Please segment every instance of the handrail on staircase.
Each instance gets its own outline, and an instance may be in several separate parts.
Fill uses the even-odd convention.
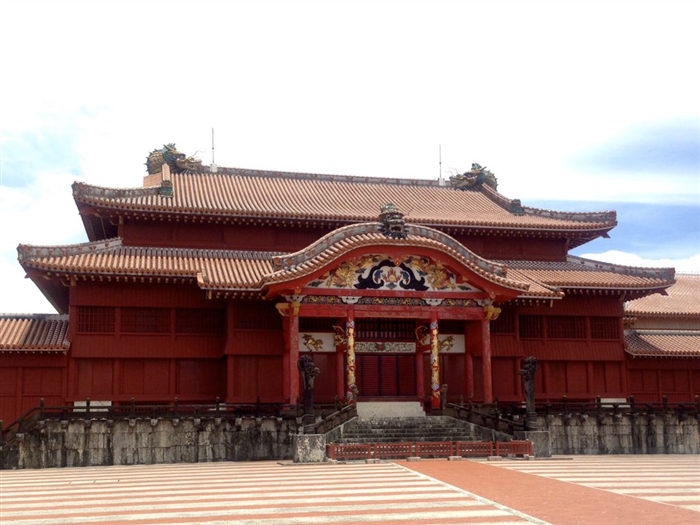
[[[308,433],[306,427],[304,432],[310,434],[324,434],[330,431],[353,418],[357,416],[357,407],[355,403],[350,403],[330,414],[313,425],[309,425]]]
[[[525,429],[525,420],[518,421],[504,417],[497,404],[489,405],[475,405],[471,403],[465,404],[450,403],[446,406],[454,410],[457,418],[481,426],[498,431],[513,435],[516,430],[520,431]]]

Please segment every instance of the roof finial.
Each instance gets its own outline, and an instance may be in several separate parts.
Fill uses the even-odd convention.
[[[379,230],[386,236],[397,239],[402,239],[407,237],[408,233],[405,228],[405,224],[404,215],[399,210],[397,206],[392,203],[388,203],[381,208],[380,216],[379,217],[382,224]]]

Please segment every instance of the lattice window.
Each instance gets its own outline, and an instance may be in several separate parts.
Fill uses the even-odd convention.
[[[465,325],[464,321],[460,320],[439,320],[438,324],[439,332],[442,334],[464,334],[465,330]]]
[[[414,319],[400,319],[377,318],[373,319],[356,319],[356,336],[357,340],[376,341],[407,340],[411,341],[415,339],[415,330],[416,328]]]
[[[299,332],[334,332],[333,325],[341,326],[345,329],[345,322],[338,319],[334,319],[317,317],[299,317]]]
[[[619,319],[614,317],[590,317],[591,337],[593,339],[620,339],[620,330]]]
[[[496,320],[492,322],[490,327],[491,333],[506,334],[515,334],[515,314],[511,311],[503,311]]]
[[[167,308],[121,308],[121,332],[126,333],[169,333],[171,330],[171,310]]]
[[[282,317],[276,309],[274,303],[270,302],[242,302],[238,303],[234,315],[234,320],[235,328],[240,329],[269,330],[277,330],[281,328],[282,322]]]
[[[111,307],[100,307],[82,306],[78,308],[78,321],[77,332],[103,333],[113,333],[115,330],[115,308]]]
[[[176,333],[185,334],[223,334],[225,330],[225,311],[220,309],[178,309],[176,312]]]
[[[585,317],[573,316],[549,316],[547,319],[547,337],[553,339],[586,339],[586,330]]]
[[[543,326],[543,320],[542,316],[521,315],[519,318],[519,332],[520,338],[543,338],[544,333]]]

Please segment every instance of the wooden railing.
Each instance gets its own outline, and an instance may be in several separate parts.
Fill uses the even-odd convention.
[[[625,416],[636,418],[645,417],[652,419],[656,417],[674,417],[683,422],[690,417],[700,420],[700,396],[695,396],[694,403],[670,402],[666,396],[662,396],[662,401],[658,403],[637,403],[634,396],[630,396],[627,400],[609,400],[599,397],[590,401],[570,401],[565,395],[560,401],[541,403],[537,403],[537,411],[538,415],[547,417],[560,416],[567,420],[576,417],[583,420],[593,416],[601,423],[610,418],[618,420]]]
[[[700,396],[695,396],[694,403],[670,402],[665,395],[660,403],[637,403],[633,395],[624,400],[597,398],[589,400],[579,400],[571,401],[564,395],[560,400],[536,403],[536,415],[548,417],[561,416],[566,420],[577,417],[583,420],[593,416],[601,423],[607,419],[618,420],[624,415],[636,418],[642,416],[649,418],[660,417],[675,417],[682,421],[690,417],[700,420]],[[502,405],[497,401],[491,405],[470,403],[448,404],[444,413],[480,426],[513,435],[515,430],[525,430],[527,413],[523,404]]]

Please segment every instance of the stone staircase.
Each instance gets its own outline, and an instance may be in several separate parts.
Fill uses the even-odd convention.
[[[357,418],[347,423],[342,430],[342,437],[335,443],[346,444],[364,444],[373,443],[449,441],[473,441],[482,439],[476,435],[474,425],[448,416],[431,416],[427,417],[396,417],[374,418]]]

